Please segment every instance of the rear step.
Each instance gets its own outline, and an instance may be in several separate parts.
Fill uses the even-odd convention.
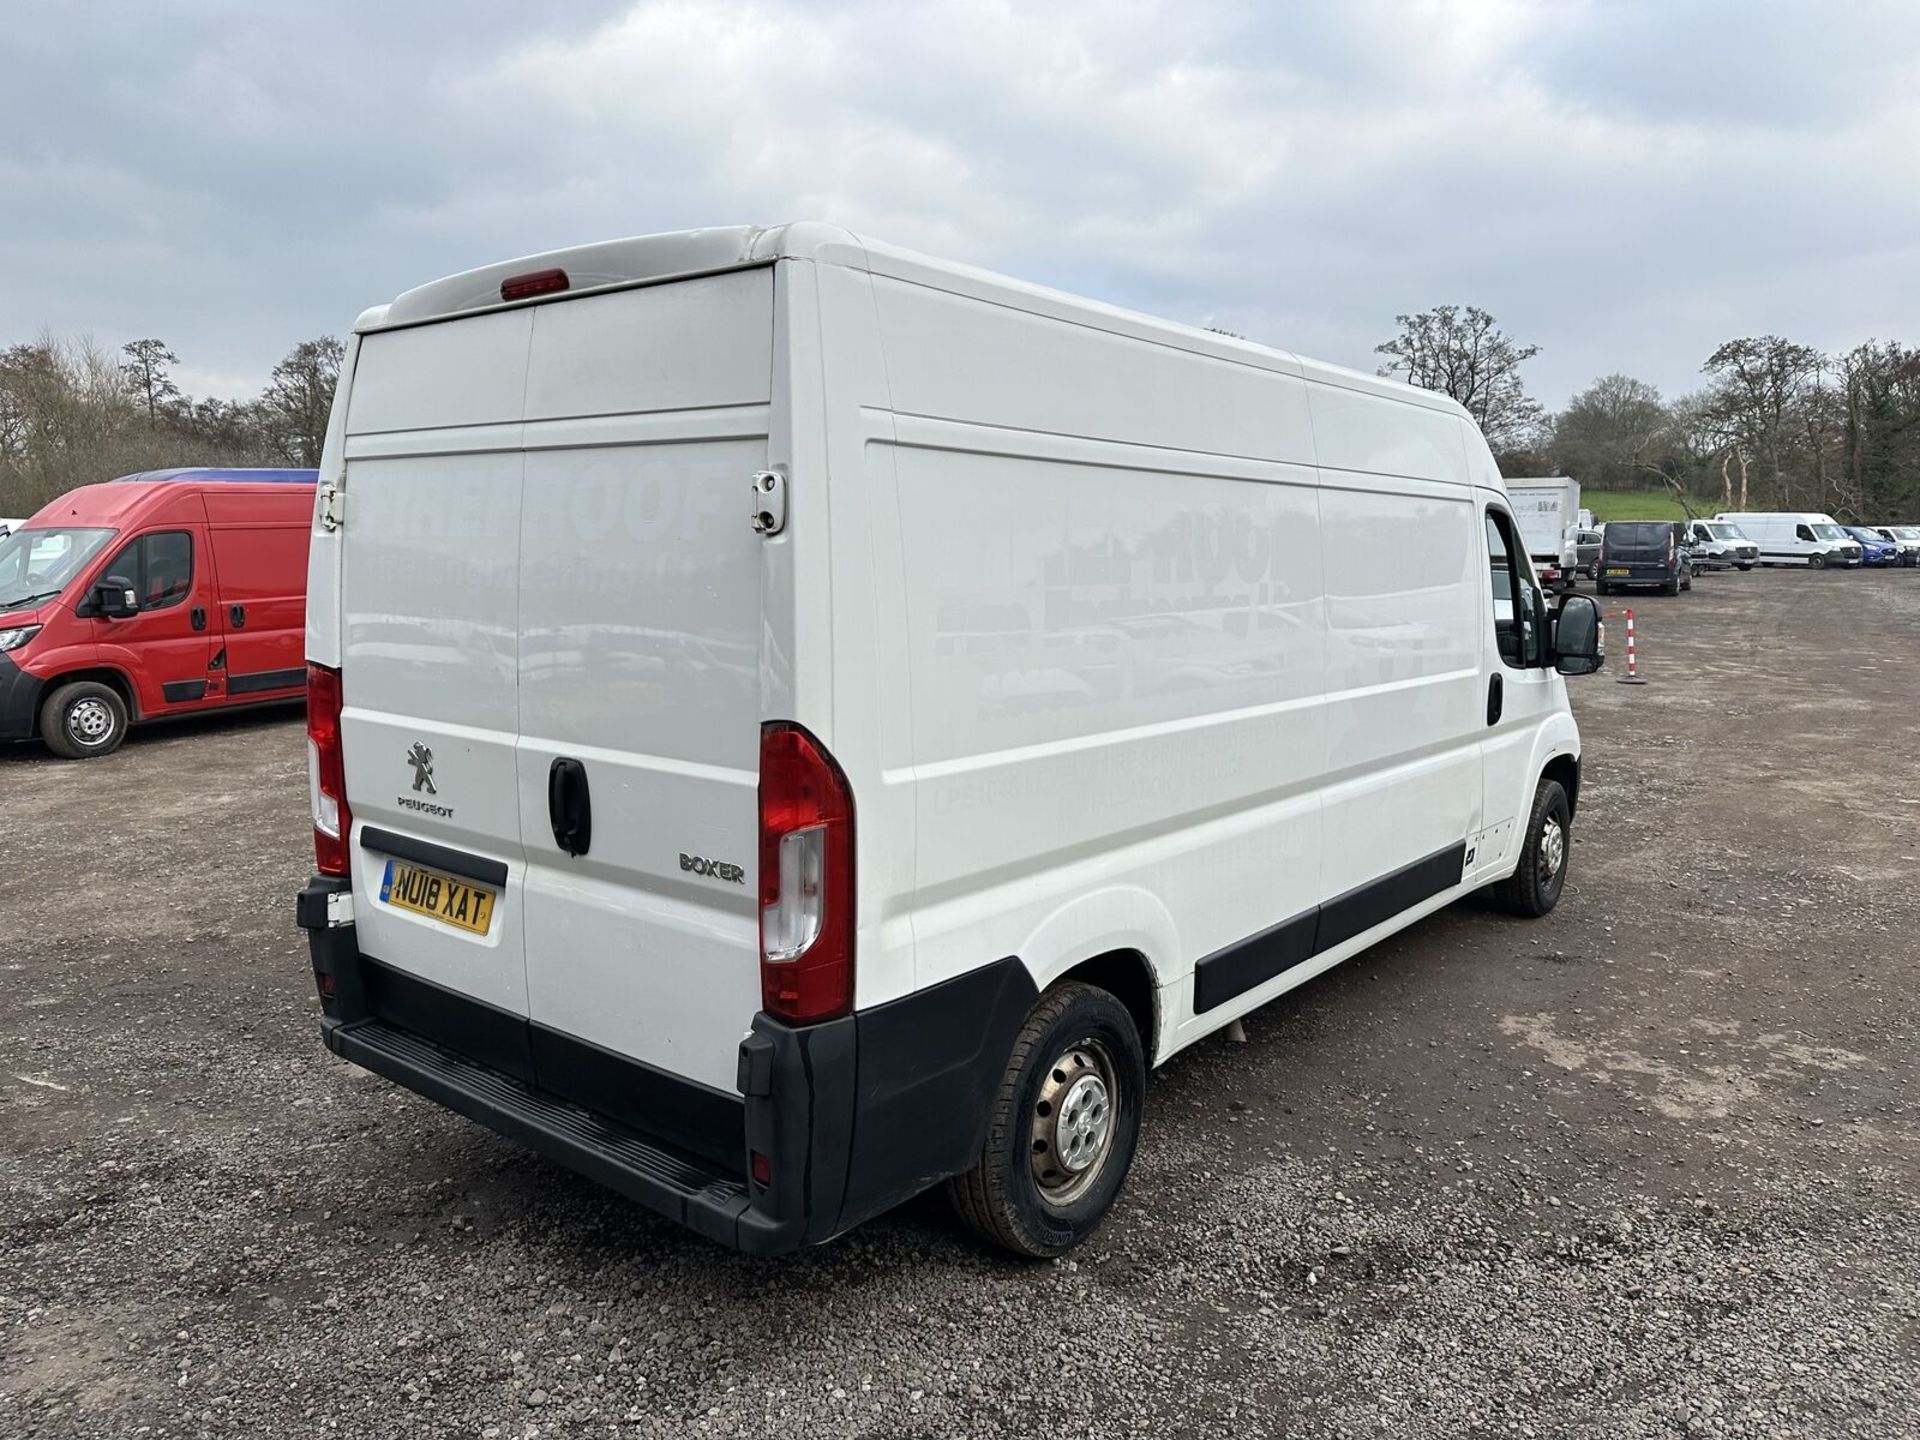
[[[735,1248],[754,1248],[753,1226],[742,1236],[739,1221],[751,1202],[745,1181],[705,1161],[460,1055],[400,1027],[376,1018],[343,1023],[324,1022],[327,1047],[343,1058],[397,1082],[550,1157],[719,1242]]]

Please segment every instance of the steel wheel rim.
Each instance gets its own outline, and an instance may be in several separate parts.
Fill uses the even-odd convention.
[[[1110,1160],[1116,1126],[1117,1083],[1113,1062],[1104,1045],[1085,1038],[1065,1048],[1047,1070],[1031,1111],[1030,1148],[1032,1172],[1042,1199],[1053,1206],[1067,1206],[1090,1191]]]
[[[1565,833],[1557,817],[1549,815],[1546,819],[1542,830],[1538,851],[1538,864],[1539,878],[1543,884],[1550,883],[1559,873],[1565,858]]]
[[[95,697],[87,697],[72,706],[67,713],[65,727],[69,736],[75,743],[86,746],[96,746],[105,742],[112,734],[115,722],[112,711],[104,701]]]

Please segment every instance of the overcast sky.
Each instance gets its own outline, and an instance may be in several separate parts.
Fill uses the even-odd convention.
[[[349,328],[358,311],[416,283],[469,266],[575,242],[706,224],[815,218],[1115,302],[1371,370],[1395,314],[1445,301],[1478,304],[1542,353],[1527,368],[1531,389],[1554,406],[1599,374],[1621,369],[1681,394],[1720,339],[1772,331],[1835,350],[1874,336],[1920,342],[1920,4],[1455,0],[1451,3],[884,3],[655,3],[651,1],[168,0],[168,4],[0,0],[0,345],[50,329],[112,343],[154,334],[174,346],[189,391],[246,394],[296,340]]]

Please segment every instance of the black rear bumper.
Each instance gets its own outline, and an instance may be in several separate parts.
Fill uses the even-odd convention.
[[[818,1243],[970,1166],[980,1151],[988,1108],[1036,990],[1023,965],[1011,957],[897,1001],[819,1024],[792,1027],[762,1011],[739,1048],[737,1094],[724,1094],[424,982],[360,952],[353,924],[328,924],[327,897],[347,890],[344,882],[321,877],[300,893],[298,909],[322,998],[323,1037],[330,1050],[535,1150],[732,1249],[768,1256]],[[751,1154],[765,1156],[768,1184],[752,1179]]]

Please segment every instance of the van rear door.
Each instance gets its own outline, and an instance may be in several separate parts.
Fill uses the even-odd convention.
[[[767,465],[773,336],[774,270],[757,268],[544,304],[535,310],[526,383],[524,489],[518,571],[519,813],[527,869],[523,903],[534,1058],[544,1086],[565,1093],[603,1050],[734,1096],[738,1045],[759,1006],[756,888],[762,545],[749,524],[750,477]]]
[[[515,747],[519,729],[519,540],[524,462],[521,419],[533,313],[522,309],[363,335],[348,403],[345,492],[351,507],[342,534],[342,739],[348,798],[358,833],[352,864],[359,943],[364,957],[523,1018],[527,1012],[521,893],[524,874]],[[483,933],[405,909],[382,892],[389,863],[414,863],[496,891]]]

